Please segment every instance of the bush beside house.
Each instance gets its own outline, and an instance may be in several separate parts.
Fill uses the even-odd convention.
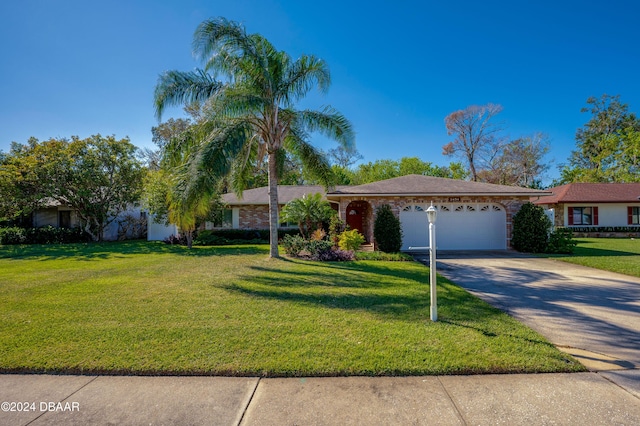
[[[533,204],[529,202],[523,205],[519,211],[513,217],[513,235],[511,243],[514,249],[522,252],[535,253],[572,253],[576,244],[573,240],[572,234],[572,230],[568,228],[558,228],[552,231],[552,224],[542,207]]]
[[[378,250],[389,253],[394,253],[399,252],[402,246],[402,238],[403,238],[400,220],[393,213],[389,204],[383,204],[378,208],[374,224],[374,236]]]

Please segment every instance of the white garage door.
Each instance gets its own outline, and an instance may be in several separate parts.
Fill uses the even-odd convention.
[[[504,207],[497,204],[477,203],[449,203],[436,205],[438,212],[436,224],[436,245],[438,250],[487,250],[506,249],[506,213]],[[425,247],[429,245],[428,234],[428,222],[426,216],[426,205],[408,205],[399,213],[403,232],[403,251],[411,247]]]

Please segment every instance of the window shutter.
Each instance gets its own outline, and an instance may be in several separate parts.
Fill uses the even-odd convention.
[[[573,207],[568,207],[568,225],[573,225],[574,220],[573,217]]]
[[[629,206],[628,207],[628,225],[632,225],[633,223],[633,207]]]
[[[598,224],[598,207],[593,207],[593,225],[597,226]]]

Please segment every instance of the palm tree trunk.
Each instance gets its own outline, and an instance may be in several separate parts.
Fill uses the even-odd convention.
[[[278,247],[278,196],[277,192],[278,178],[277,173],[276,150],[268,153],[268,173],[269,195],[269,218],[270,240],[270,258],[279,258]]]

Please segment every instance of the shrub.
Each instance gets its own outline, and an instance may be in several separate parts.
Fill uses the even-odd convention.
[[[199,231],[192,244],[202,246],[226,245],[235,244],[263,244],[269,241],[262,238],[264,234],[258,231],[230,232],[220,232],[216,230],[207,230],[203,231]]]
[[[329,227],[329,240],[333,243],[334,247],[338,248],[339,235],[346,230],[346,226],[345,222],[340,219],[337,215],[333,215],[330,220]]]
[[[269,241],[269,229],[253,229],[249,230],[245,229],[216,229],[214,230],[204,230],[198,232],[198,238],[208,238],[208,236],[214,236],[228,240],[260,240]]]
[[[240,241],[244,242],[247,240],[230,240],[224,237],[214,234],[209,231],[203,231],[198,233],[198,235],[194,238],[193,245],[203,246],[224,245],[228,245],[232,241]]]
[[[348,250],[355,251],[365,242],[365,238],[359,233],[357,229],[354,229],[349,231],[345,231],[340,234],[338,244],[339,248],[343,250]]]
[[[298,257],[301,252],[306,249],[308,242],[303,238],[299,235],[295,236],[291,235],[285,235],[281,242],[282,245],[287,255],[294,257]]]
[[[606,227],[586,226],[588,227],[572,226],[571,228],[573,232],[577,232],[586,233],[590,232],[597,233],[613,232],[622,233],[636,233],[640,232],[640,226],[624,226]]]
[[[38,228],[22,228],[16,227],[4,228],[0,228],[0,244],[58,244],[84,242],[90,241],[90,237],[79,227],[73,228],[57,228],[49,226]]]
[[[327,233],[322,229],[317,229],[311,234],[310,239],[313,240],[324,240],[327,235]]]
[[[5,245],[26,244],[26,238],[25,229],[16,227],[9,227],[7,228],[0,228],[0,245]]]
[[[391,207],[387,204],[384,204],[377,209],[374,225],[374,236],[376,243],[378,249],[384,252],[392,253],[399,252],[402,246],[402,232],[400,220],[392,213]]]
[[[549,241],[547,248],[547,253],[568,254],[572,254],[577,243],[573,239],[573,231],[569,228],[558,228],[550,234]]]
[[[342,261],[353,260],[354,256],[352,251],[334,249],[331,242],[326,240],[306,240],[300,236],[286,235],[281,242],[287,255],[294,257],[306,258],[311,260],[326,261]]]
[[[312,260],[323,261],[351,261],[355,259],[354,252],[350,250],[345,250],[330,248],[329,249],[322,251],[311,257]]]
[[[546,251],[549,239],[549,231],[552,225],[543,208],[528,202],[522,206],[520,210],[513,216],[513,231],[511,243],[513,248],[522,252],[537,253],[541,253]]]

